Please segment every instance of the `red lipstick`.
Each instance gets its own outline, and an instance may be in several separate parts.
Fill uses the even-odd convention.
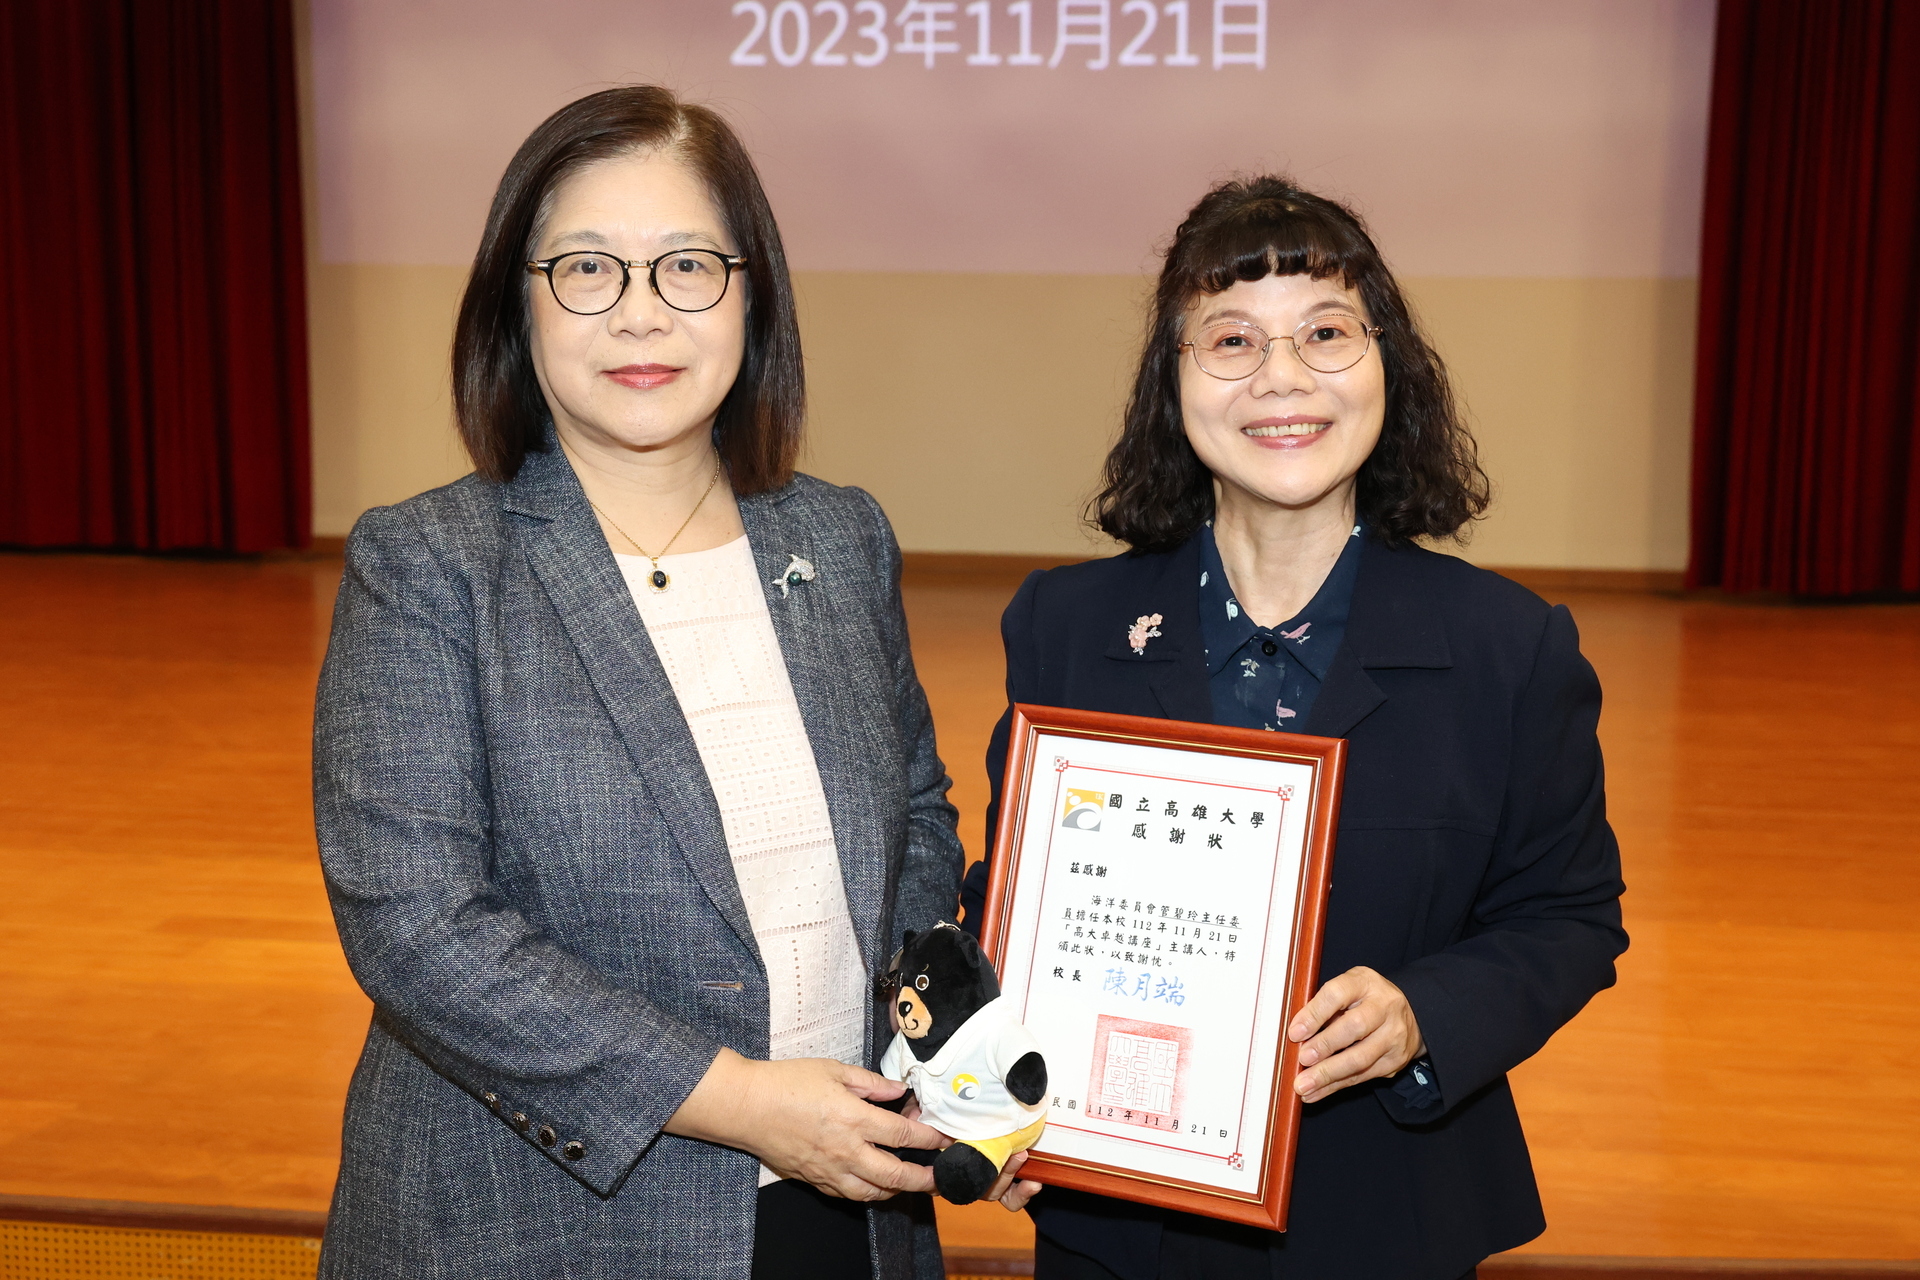
[[[684,368],[648,363],[628,365],[604,371],[604,375],[620,385],[637,390],[657,388],[669,384],[683,372]]]
[[[1260,447],[1279,450],[1297,450],[1309,447],[1329,435],[1332,420],[1322,416],[1297,414],[1263,418],[1243,425],[1240,429],[1242,435]]]

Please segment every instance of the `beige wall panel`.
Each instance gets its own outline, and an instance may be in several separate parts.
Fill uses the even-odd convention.
[[[1456,380],[1494,487],[1494,506],[1476,527],[1465,553],[1476,562],[1497,565],[1646,570],[1681,570],[1686,561],[1696,282],[1691,280],[1427,278],[1407,281],[1413,302]]]
[[[825,477],[870,488],[891,513],[906,548],[930,551],[1090,554],[1102,544],[1077,524],[1123,405],[1148,282],[1133,277],[1000,277],[965,275],[813,274],[799,277],[814,405],[810,467]],[[1414,301],[1454,373],[1496,488],[1496,504],[1467,547],[1471,559],[1490,564],[1619,569],[1677,569],[1685,563],[1687,474],[1695,287],[1691,280],[1427,279],[1408,281]]]
[[[816,475],[869,488],[886,507],[909,550],[1075,556],[1102,553],[1102,543],[1079,523],[1123,404],[1148,282],[1136,277],[801,272],[796,278],[810,375],[811,438],[804,466]],[[1408,281],[1415,303],[1456,376],[1497,489],[1494,511],[1476,530],[1468,554],[1481,563],[1581,568],[1674,569],[1684,565],[1694,286],[1691,281],[1431,278]],[[464,271],[454,267],[317,265],[312,278],[315,434],[315,533],[343,534],[360,511],[447,482],[467,469],[450,424],[446,353]]]
[[[873,492],[889,513],[904,548],[919,551],[1087,556],[1114,549],[1084,528],[1080,518],[1117,425],[1139,339],[1142,299],[1150,283],[1136,277],[857,273],[801,273],[796,277],[809,375],[810,441],[805,468],[837,483],[857,484]]]
[[[411,265],[320,264],[309,266],[313,427],[313,486],[314,533],[320,537],[344,535],[364,509],[397,501],[455,479],[470,469],[453,431],[448,364],[452,325],[466,273],[461,267]]]

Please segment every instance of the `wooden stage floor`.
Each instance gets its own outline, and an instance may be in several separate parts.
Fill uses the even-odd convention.
[[[1920,1257],[1920,606],[1786,607],[1593,592],[1567,595],[1608,694],[1603,724],[1613,813],[1627,858],[1629,951],[1620,982],[1515,1076],[1552,1226],[1531,1249],[1550,1254],[1890,1259]],[[369,1013],[338,952],[317,871],[307,798],[310,701],[339,562],[243,562],[0,554],[0,1114],[0,1194],[321,1210],[335,1169],[340,1101]],[[911,623],[972,851],[981,849],[982,747],[1002,701],[997,619],[1011,584],[958,578],[909,584]],[[1019,1219],[990,1207],[951,1216],[950,1244],[1010,1244],[1031,1236]]]

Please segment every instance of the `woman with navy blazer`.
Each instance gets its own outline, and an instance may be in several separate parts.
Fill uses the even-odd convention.
[[[1193,208],[1168,249],[1145,353],[1097,507],[1101,527],[1133,549],[1122,556],[1031,575],[1003,616],[1009,701],[1345,737],[1349,744],[1319,991],[1286,1030],[1302,1047],[1296,1090],[1305,1102],[1288,1231],[1276,1234],[1023,1181],[1001,1189],[1010,1209],[1032,1202],[1038,1280],[1158,1280],[1267,1276],[1323,1280],[1451,1280],[1543,1231],[1544,1218],[1506,1075],[1614,979],[1613,959],[1624,950],[1618,848],[1605,817],[1597,683],[1566,608],[1415,541],[1453,536],[1486,506],[1487,486],[1437,360],[1365,228],[1349,210],[1276,177],[1223,183]],[[996,815],[1010,726],[1003,717],[987,754]],[[973,867],[963,897],[972,921],[982,907],[986,866]]]

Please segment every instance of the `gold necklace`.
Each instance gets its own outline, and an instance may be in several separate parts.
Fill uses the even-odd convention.
[[[667,554],[680,535],[688,526],[716,485],[722,473],[722,461],[717,458],[714,472],[709,484],[686,519],[671,537],[658,556],[648,553],[636,540],[617,524],[607,512],[599,507],[589,498],[589,505],[624,539],[630,543],[641,556],[649,560],[652,568],[647,580],[652,591],[658,593],[666,591],[672,579],[658,564],[659,558]]]

